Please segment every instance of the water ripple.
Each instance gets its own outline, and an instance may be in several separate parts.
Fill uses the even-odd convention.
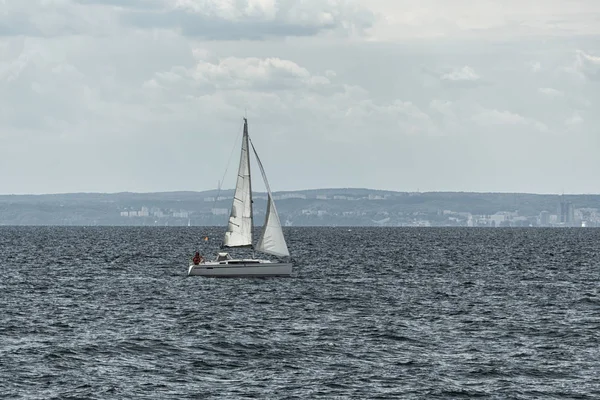
[[[193,398],[285,398],[294,399],[321,398],[434,399],[438,398],[591,399],[600,397],[600,245],[600,229],[451,229],[289,228],[287,232],[296,265],[293,279],[206,279],[184,276],[190,255],[198,246],[205,255],[217,250],[216,245],[199,242],[206,234],[217,243],[223,230],[216,228],[118,228],[0,227],[0,397],[20,399]]]

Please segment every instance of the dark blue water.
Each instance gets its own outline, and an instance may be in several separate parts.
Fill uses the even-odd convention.
[[[290,229],[286,232],[296,263],[293,279],[210,279],[186,276],[188,261],[203,235],[219,240],[220,228],[22,228],[2,227],[0,231],[0,397],[17,399],[202,398],[314,399],[319,398],[489,398],[600,399],[600,229],[424,229],[321,228]]]

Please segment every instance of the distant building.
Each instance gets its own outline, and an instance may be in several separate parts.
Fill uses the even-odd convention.
[[[506,213],[500,212],[498,212],[488,217],[491,223],[491,226],[498,227],[504,226],[508,225],[508,217]]]
[[[274,200],[294,199],[306,199],[306,195],[302,194],[292,193],[287,193],[276,196],[274,196]]]
[[[550,222],[550,213],[547,211],[542,211],[539,215],[539,225],[542,226],[549,226]]]
[[[159,218],[163,218],[165,216],[163,211],[161,210],[153,210],[152,215],[155,217]]]
[[[559,223],[569,226],[573,225],[575,219],[574,216],[574,210],[573,205],[570,201],[562,200],[560,203],[558,213],[559,219]]]

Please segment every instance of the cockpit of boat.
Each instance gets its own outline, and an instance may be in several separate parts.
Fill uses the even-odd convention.
[[[216,261],[218,262],[230,260],[233,258],[227,253],[218,253],[217,256]]]

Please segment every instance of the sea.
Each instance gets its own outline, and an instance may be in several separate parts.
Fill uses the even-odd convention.
[[[600,229],[462,228],[286,228],[285,232],[294,262],[292,278],[220,279],[185,276],[195,249],[210,257],[219,250],[223,227],[0,227],[0,399],[468,399],[600,399]]]

